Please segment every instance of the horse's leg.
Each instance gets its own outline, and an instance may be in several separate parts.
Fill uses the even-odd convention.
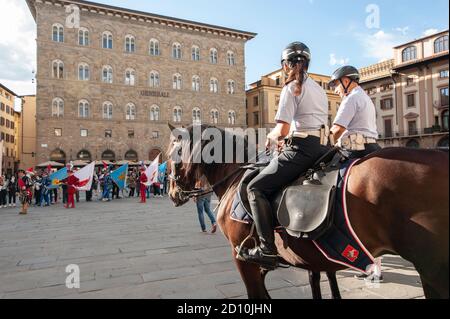
[[[446,298],[440,294],[433,286],[434,285],[429,284],[423,276],[421,276],[422,285],[424,292],[424,294],[426,299],[441,299]]]
[[[241,261],[235,258],[235,251],[233,247],[232,251],[235,262],[242,279],[244,281],[249,299],[270,299],[270,297],[265,286],[265,282],[264,282],[267,272],[263,272],[258,265],[253,264],[246,262]]]
[[[330,287],[332,294],[332,298],[335,299],[342,299],[337,281],[336,274],[336,272],[326,272],[327,275]]]
[[[322,299],[320,283],[321,276],[320,272],[318,272],[308,271],[309,275],[309,279],[312,292],[312,296],[314,300],[318,300]]]

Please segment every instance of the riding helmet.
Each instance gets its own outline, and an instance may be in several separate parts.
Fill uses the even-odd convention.
[[[291,43],[283,50],[281,58],[281,64],[282,64],[286,61],[294,64],[302,60],[304,60],[308,63],[308,65],[311,60],[311,53],[309,48],[304,43],[300,42],[295,42]]]
[[[343,77],[347,77],[356,82],[359,83],[360,79],[360,74],[357,68],[356,68],[352,66],[343,66],[338,69],[332,74],[331,79],[329,83],[330,88],[334,85],[335,81],[341,80]]]

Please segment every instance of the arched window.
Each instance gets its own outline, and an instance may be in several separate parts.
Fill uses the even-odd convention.
[[[229,66],[234,66],[235,64],[235,56],[234,52],[230,51],[228,51],[227,54],[227,62]]]
[[[65,164],[66,159],[66,155],[64,151],[60,149],[56,149],[50,153],[50,160]]]
[[[85,63],[80,63],[78,67],[78,74],[79,80],[84,81],[88,81],[90,78],[90,74],[89,65]]]
[[[125,38],[125,51],[128,53],[134,53],[135,51],[135,37],[131,35],[127,35]]]
[[[62,25],[60,24],[53,24],[52,29],[52,40],[55,42],[64,42],[64,29]]]
[[[235,92],[235,82],[232,80],[228,80],[227,83],[227,93],[230,94],[234,94]]]
[[[417,59],[417,49],[415,46],[411,46],[403,50],[402,55],[402,61],[405,62],[406,62]]]
[[[193,124],[201,124],[201,112],[200,108],[196,107],[195,107],[192,112],[192,120]]]
[[[82,46],[89,46],[89,32],[87,28],[81,27],[78,32],[79,45]]]
[[[62,79],[64,78],[64,66],[63,62],[59,60],[56,60],[52,62],[52,76],[53,78]]]
[[[160,86],[160,76],[158,72],[156,71],[151,71],[149,77],[149,83],[150,87],[155,87],[155,88]]]
[[[152,105],[150,111],[150,120],[153,121],[159,121],[160,119],[160,110],[159,106],[155,105]]]
[[[111,32],[107,31],[104,31],[102,37],[102,47],[105,49],[113,49],[113,37]]]
[[[130,150],[126,152],[124,158],[126,159],[124,160],[133,161],[138,161],[138,156],[137,152],[133,150]]]
[[[214,93],[218,93],[218,80],[215,78],[211,78],[210,81],[210,92]]]
[[[412,139],[410,140],[406,143],[406,147],[409,148],[420,148],[420,144],[419,143],[416,139]]]
[[[135,70],[130,68],[126,70],[125,75],[125,85],[135,86]]]
[[[105,66],[103,66],[102,73],[102,80],[105,84],[106,83],[112,84],[113,82],[113,70],[111,66],[107,65]]]
[[[233,125],[237,124],[236,123],[236,112],[232,110],[231,109],[228,113],[228,124]]]
[[[434,41],[434,52],[435,54],[449,50],[449,36],[447,35],[440,37]]]
[[[103,103],[103,119],[106,119],[111,120],[113,117],[113,104],[111,102],[107,101]]]
[[[115,161],[115,153],[111,150],[107,150],[103,152],[101,158],[102,160]]]
[[[78,114],[79,118],[88,118],[90,114],[90,109],[89,102],[85,100],[80,100],[78,104]]]
[[[54,98],[52,102],[52,117],[63,117],[64,115],[64,101],[60,98]]]
[[[181,75],[177,73],[173,75],[173,89],[176,90],[181,90],[182,86],[182,79]]]
[[[173,115],[173,121],[178,123],[182,121],[182,108],[180,106],[176,106],[175,108],[174,106]]]
[[[181,44],[177,43],[174,43],[172,46],[172,57],[175,59],[181,59]]]
[[[136,118],[136,106],[132,103],[128,103],[126,107],[126,120],[135,120]]]
[[[448,131],[449,129],[449,111],[448,109],[444,111],[443,111],[441,115],[442,127],[442,128],[444,131]]]
[[[151,39],[150,41],[149,48],[149,54],[153,56],[159,56],[160,54],[160,48],[159,41],[155,39]]]
[[[192,78],[192,90],[196,92],[199,92],[200,90],[200,77],[196,75],[195,74]]]
[[[193,61],[199,61],[200,59],[200,48],[197,46],[192,46],[191,54],[192,60]]]
[[[210,51],[210,63],[215,64],[219,63],[218,62],[218,53],[217,49],[213,48]]]
[[[217,109],[212,109],[210,113],[211,121],[212,124],[218,124],[219,120],[219,113]]]
[[[91,155],[89,151],[85,150],[80,150],[82,151],[78,152],[77,157],[78,160],[91,161]]]

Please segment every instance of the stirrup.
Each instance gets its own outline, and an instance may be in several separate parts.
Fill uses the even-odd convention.
[[[237,246],[236,248],[235,246],[236,255],[236,259],[240,260],[241,261],[251,263],[259,266],[263,269],[271,271],[272,270],[274,270],[280,266],[279,264],[278,255],[270,255],[270,257],[275,259],[275,263],[274,264],[270,263],[266,263],[261,261],[256,261],[251,259],[247,259],[243,253],[247,253],[248,256],[248,253],[249,249],[245,247]]]

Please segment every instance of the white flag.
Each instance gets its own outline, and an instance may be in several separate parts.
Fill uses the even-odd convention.
[[[79,185],[76,190],[83,191],[89,191],[91,188],[93,180],[93,176],[95,167],[95,162],[93,162],[88,165],[87,165],[78,171],[77,170],[74,174],[79,180]]]
[[[145,172],[146,175],[148,179],[148,183],[151,184],[158,182],[158,172],[160,153],[155,159],[147,168]]]

